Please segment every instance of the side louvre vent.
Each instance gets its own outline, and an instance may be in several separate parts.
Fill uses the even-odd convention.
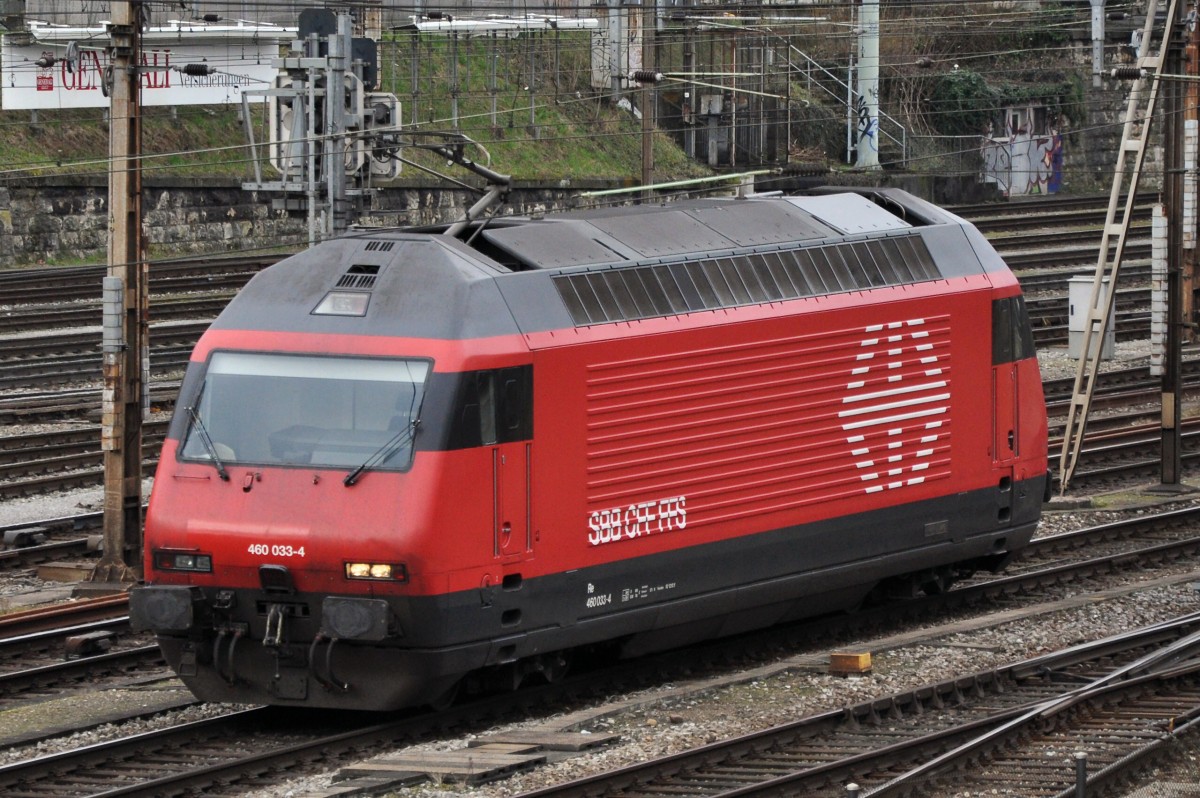
[[[369,290],[374,287],[380,268],[378,265],[360,264],[351,266],[338,280],[335,286],[336,289],[348,289]]]
[[[812,248],[752,253],[675,263],[628,267],[560,275],[553,280],[576,326],[650,318],[929,281],[941,276],[922,238],[909,236],[876,239]]]

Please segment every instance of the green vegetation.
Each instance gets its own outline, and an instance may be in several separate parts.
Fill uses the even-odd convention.
[[[550,31],[521,39],[461,39],[455,42],[444,36],[402,34],[380,44],[380,90],[395,93],[402,103],[405,128],[421,132],[458,131],[478,142],[490,156],[490,167],[520,180],[538,181],[598,178],[641,179],[641,124],[630,112],[617,108],[590,88],[590,51],[586,33]],[[208,176],[247,179],[254,174],[239,106],[215,107],[143,108],[144,173],[147,179]],[[108,128],[102,108],[73,111],[39,111],[35,125],[29,112],[0,113],[0,161],[8,165],[9,175],[104,174],[108,150]],[[687,159],[668,136],[659,133],[654,138],[655,179],[666,180],[708,174],[707,170]],[[461,170],[446,169],[444,160],[409,148],[404,157],[462,178]],[[265,138],[262,109],[253,111],[256,141]],[[428,179],[420,170],[406,169],[405,178]],[[483,163],[487,156],[475,150],[467,155]]]
[[[966,4],[948,4],[908,9],[896,8],[885,20],[891,35],[884,39],[884,59],[893,66],[883,82],[884,107],[903,120],[913,133],[936,136],[979,135],[992,123],[1003,129],[1002,111],[1007,107],[1026,104],[1045,105],[1048,120],[1084,118],[1085,87],[1078,71],[1064,68],[1071,58],[1069,31],[1087,22],[1086,10],[1047,3],[1031,8],[1010,9]]]
[[[544,30],[515,36],[422,34],[392,30],[379,45],[379,90],[396,94],[402,105],[401,122],[417,133],[459,132],[479,143],[466,155],[518,180],[545,182],[599,178],[640,181],[642,129],[634,115],[611,104],[605,91],[592,88],[591,39],[588,31]],[[910,145],[958,152],[964,145],[947,137],[974,137],[1004,121],[1000,113],[1008,106],[1027,104],[1045,106],[1048,121],[1086,119],[1084,73],[1063,66],[1070,54],[1068,30],[1087,14],[1048,3],[1033,9],[946,3],[938,6],[884,6],[882,50],[882,109],[907,128]],[[833,7],[825,23],[765,37],[775,65],[762,79],[783,80],[782,86],[748,81],[750,88],[791,97],[791,129],[781,147],[790,148],[792,160],[840,162],[845,150],[845,110],[825,93],[805,91],[812,77],[781,71],[802,51],[841,75],[854,20],[848,8]],[[148,179],[211,176],[247,180],[254,172],[238,107],[232,107],[145,108],[145,173]],[[83,111],[41,111],[35,127],[28,112],[0,113],[0,155],[10,174],[104,173],[109,136],[102,109]],[[667,134],[654,137],[655,179],[663,181],[709,174],[707,167],[687,159]],[[744,69],[727,48],[734,39],[710,32],[694,40],[696,70]],[[461,179],[463,172],[433,155],[408,148],[403,157]],[[671,49],[679,41],[660,40],[660,62],[684,69]],[[662,90],[664,108],[679,116],[683,103],[666,83]],[[414,167],[405,167],[404,180],[430,182],[435,179]],[[252,113],[258,141],[265,139],[262,109]],[[938,160],[912,160],[909,167],[937,169]]]
[[[109,144],[109,131],[104,108],[39,112],[34,123],[30,111],[10,111],[0,114],[0,158],[8,177],[67,174],[78,175],[106,175]],[[167,108],[144,108],[143,121],[144,151],[147,157],[144,166],[146,177],[188,175],[244,176],[250,173],[245,146],[245,135],[235,108],[184,107],[175,118]]]
[[[555,180],[566,178],[641,179],[641,123],[630,112],[617,108],[591,86],[591,40],[588,31],[533,31],[513,39],[402,33],[393,34],[380,43],[380,90],[393,93],[401,100],[403,123],[421,132],[458,131],[480,144],[491,157],[491,167],[520,179]],[[668,137],[660,133],[654,138],[655,179],[664,180],[708,174],[707,170],[688,160]],[[404,155],[419,162],[439,163],[413,151]]]

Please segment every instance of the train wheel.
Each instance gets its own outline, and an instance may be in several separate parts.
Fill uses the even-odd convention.
[[[935,571],[924,576],[920,586],[922,591],[927,595],[939,595],[945,593],[950,587],[954,580],[953,576],[949,570],[944,568],[940,568]]]
[[[455,703],[462,685],[462,680],[459,680],[452,686],[428,704],[434,711],[443,711],[448,709]]]
[[[554,683],[566,676],[570,669],[570,663],[566,656],[560,653],[558,654],[550,655],[545,658],[542,669],[542,674],[548,683]]]

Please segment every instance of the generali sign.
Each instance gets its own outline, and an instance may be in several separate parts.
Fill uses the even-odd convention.
[[[278,56],[281,44],[295,38],[296,29],[258,23],[216,24],[174,21],[144,30],[141,37],[141,104],[150,106],[240,104],[242,89],[271,88],[278,70],[271,63]],[[71,27],[30,22],[28,34],[6,34],[0,42],[0,108],[6,110],[108,107],[110,101],[104,92],[108,36],[105,27]],[[214,74],[188,75],[180,70],[187,64],[205,64]],[[250,94],[250,101],[262,102],[267,95]]]

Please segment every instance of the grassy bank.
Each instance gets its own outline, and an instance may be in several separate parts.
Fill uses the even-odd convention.
[[[641,180],[641,123],[630,111],[618,108],[591,87],[589,43],[586,35],[556,34],[508,40],[451,39],[441,36],[399,34],[380,43],[379,91],[394,93],[402,103],[402,122],[406,130],[423,133],[458,131],[478,142],[485,150],[468,154],[481,161],[490,156],[492,168],[521,180],[542,181],[595,178]],[[239,106],[147,107],[143,109],[144,174],[151,178],[211,176],[247,179],[254,173]],[[110,138],[104,109],[39,111],[35,123],[29,111],[12,111],[0,113],[0,163],[6,175],[104,174]],[[655,179],[667,180],[708,174],[705,168],[687,159],[668,136],[654,135]],[[443,161],[409,148],[403,156],[444,171]],[[258,142],[266,138],[261,107],[251,114]],[[414,169],[404,175],[427,183],[431,178]]]

